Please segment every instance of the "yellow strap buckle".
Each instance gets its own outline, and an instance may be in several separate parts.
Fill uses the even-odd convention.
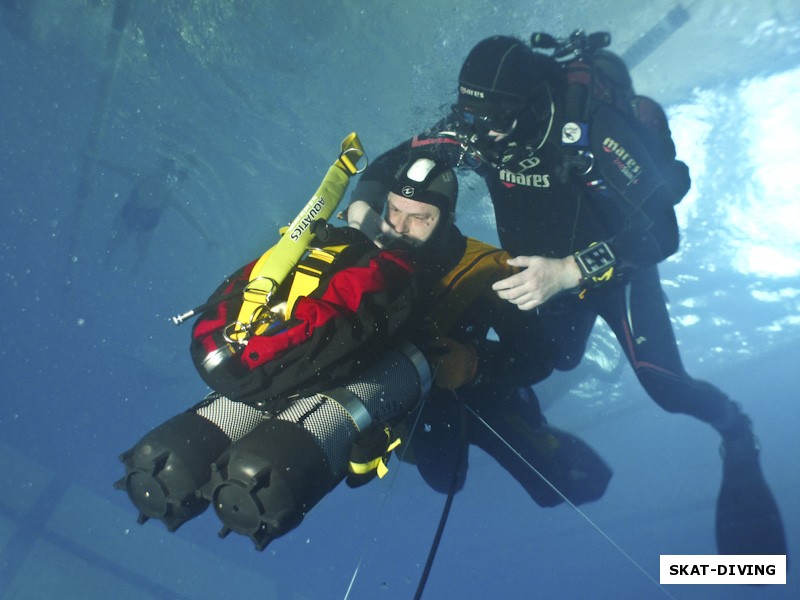
[[[374,470],[381,479],[387,474],[389,470],[386,461],[392,451],[402,443],[401,439],[397,437],[386,449],[384,454],[368,462],[359,463],[352,461],[349,462],[349,471],[354,474],[359,475],[364,475]],[[388,427],[386,431],[389,436]]]

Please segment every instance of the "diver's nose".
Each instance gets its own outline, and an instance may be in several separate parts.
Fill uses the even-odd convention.
[[[397,220],[393,227],[398,233],[403,234],[408,234],[408,219],[405,215],[397,218]]]

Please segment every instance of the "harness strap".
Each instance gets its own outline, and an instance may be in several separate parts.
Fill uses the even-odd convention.
[[[307,296],[319,286],[321,280],[325,279],[332,272],[332,267],[338,256],[346,247],[346,245],[340,245],[323,248],[313,248],[308,256],[301,261],[296,268],[291,288],[287,297],[285,313],[287,317],[291,314],[295,304],[301,297]]]
[[[402,444],[402,440],[398,438],[390,442],[391,436],[391,431],[387,426],[384,430],[387,437],[387,445],[380,455],[370,460],[359,462],[351,459],[349,463],[349,472],[355,475],[366,475],[375,470],[379,478],[383,478],[388,472],[387,462],[391,452]]]

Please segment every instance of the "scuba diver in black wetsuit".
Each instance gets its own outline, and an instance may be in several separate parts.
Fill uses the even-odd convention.
[[[657,133],[637,120],[637,106],[646,100],[631,93],[616,104],[608,88],[597,90],[581,81],[592,76],[592,51],[599,61],[614,56],[601,49],[610,39],[589,49],[576,45],[587,38],[578,31],[550,57],[513,37],[497,36],[483,40],[470,51],[459,74],[458,101],[450,114],[430,129],[372,161],[361,179],[381,180],[396,170],[412,151],[426,150],[449,166],[474,169],[485,180],[492,200],[501,246],[515,257],[509,263],[522,271],[494,284],[497,295],[524,310],[536,309],[558,349],[555,368],[568,371],[580,362],[596,317],[601,316],[612,329],[644,389],[665,411],[689,414],[713,426],[722,436],[723,480],[717,507],[717,540],[720,552],[735,554],[785,554],[785,539],[778,509],[760,470],[758,445],[748,416],[718,388],[689,376],[682,365],[656,265],[678,249],[679,237],[674,208],[689,188],[688,168],[676,158],[665,120]],[[392,231],[376,219],[367,207],[379,212],[385,199],[365,186],[350,207],[372,236],[392,237]],[[587,50],[574,71],[554,58],[576,50]]]
[[[178,198],[179,185],[186,181],[187,172],[179,168],[175,160],[170,158],[162,158],[156,171],[148,173],[141,173],[103,159],[95,159],[97,164],[111,169],[132,181],[134,185],[121,209],[117,213],[113,222],[110,237],[106,245],[103,263],[107,268],[111,266],[113,258],[118,251],[130,238],[134,238],[136,250],[134,269],[138,269],[145,259],[155,230],[167,208],[173,208],[189,224],[193,227],[210,246],[217,246],[216,242],[199,221]]]
[[[594,452],[580,440],[545,424],[537,399],[530,386],[548,376],[552,370],[553,350],[535,313],[523,313],[495,295],[491,284],[518,271],[507,264],[509,253],[462,234],[454,222],[458,187],[455,172],[422,153],[412,153],[410,160],[384,181],[362,176],[352,194],[353,199],[373,192],[386,198],[385,221],[400,238],[401,243],[414,245],[422,298],[421,316],[411,328],[407,337],[425,352],[434,373],[434,386],[418,420],[426,425],[412,437],[413,459],[424,479],[441,493],[462,488],[467,468],[467,445],[478,445],[499,462],[526,490],[539,505],[551,507],[563,499],[529,466],[533,466],[573,503],[578,504],[597,499],[604,493],[612,472]],[[359,214],[359,206],[348,207],[347,220],[363,227],[362,218],[370,213]],[[432,192],[428,183],[436,173],[447,185],[440,192]],[[497,436],[475,418],[476,413],[496,431]],[[490,328],[496,333],[498,340],[486,339]],[[393,244],[385,237],[381,243]]]

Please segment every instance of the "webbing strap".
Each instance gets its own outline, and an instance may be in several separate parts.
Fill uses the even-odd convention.
[[[402,443],[402,439],[398,438],[390,443],[381,455],[372,460],[365,462],[358,462],[350,461],[349,466],[349,471],[354,474],[359,475],[363,475],[375,470],[379,478],[383,478],[389,471],[386,461],[387,456]],[[385,429],[388,437],[390,434],[388,428]]]
[[[318,287],[322,279],[328,276],[337,257],[346,247],[346,245],[340,245],[323,248],[313,248],[306,258],[302,259],[296,268],[290,291],[287,298],[285,312],[286,318],[290,316],[296,302],[302,297],[308,296]]]
[[[347,388],[339,387],[322,396],[339,404],[346,410],[359,432],[367,429],[372,422],[372,418],[362,400]]]

